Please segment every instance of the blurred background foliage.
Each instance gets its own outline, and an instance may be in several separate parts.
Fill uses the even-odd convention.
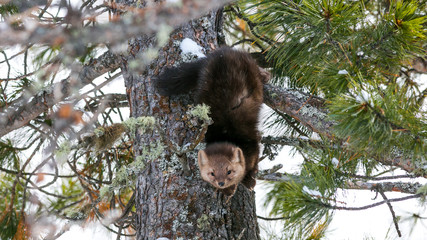
[[[426,1],[352,0],[265,0],[259,1],[241,0],[223,8],[225,41],[228,45],[249,51],[262,67],[266,68],[274,75],[270,83],[288,89],[297,89],[324,99],[327,105],[330,120],[336,123],[332,140],[313,132],[288,115],[269,110],[264,123],[264,132],[279,138],[289,138],[301,143],[294,147],[294,152],[302,155],[304,159],[300,172],[289,181],[273,183],[265,204],[272,204],[272,215],[282,217],[286,239],[322,239],[338,205],[336,193],[338,188],[348,189],[348,181],[375,178],[392,171],[393,167],[383,165],[377,160],[397,152],[412,159],[416,166],[426,165],[426,110],[427,38]],[[132,235],[135,227],[133,221],[133,188],[126,184],[121,186],[116,178],[118,171],[134,161],[132,151],[132,136],[123,130],[116,130],[117,124],[127,120],[128,110],[125,92],[114,95],[104,91],[107,84],[120,78],[120,72],[109,72],[86,90],[74,89],[75,96],[38,116],[22,128],[3,137],[0,142],[0,192],[4,199],[0,204],[0,239],[27,239],[30,222],[52,215],[60,219],[72,221],[92,221],[106,218],[110,210],[120,209],[122,213],[111,230],[119,235]],[[1,49],[0,67],[5,69],[0,77],[0,107],[9,106],[22,97],[30,98],[68,75],[72,75],[76,65],[88,64],[108,48],[104,45],[88,45],[72,57],[64,54],[59,46],[47,46],[30,43],[19,48]],[[63,15],[71,7],[63,2],[55,5],[37,7],[32,18],[43,23],[64,26],[72,30],[74,15]],[[95,17],[114,12],[112,5],[87,0],[81,2],[72,12],[91,13],[92,18],[79,19],[81,25],[99,24]],[[17,29],[25,27],[28,9],[11,3],[0,5],[1,21],[17,15],[12,25]],[[265,144],[265,157],[275,157],[283,144]],[[426,176],[426,170],[422,168],[409,177]],[[315,140],[316,144],[307,143],[306,139]],[[60,232],[50,238],[60,237]]]

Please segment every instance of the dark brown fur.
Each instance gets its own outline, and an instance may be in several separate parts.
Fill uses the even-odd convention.
[[[192,63],[187,63],[179,67],[166,70],[156,81],[157,90],[163,95],[173,95],[183,93],[195,89],[195,95],[197,103],[204,103],[210,106],[210,114],[214,123],[209,126],[205,139],[207,146],[203,153],[209,160],[210,166],[226,163],[226,159],[230,165],[234,155],[230,154],[238,148],[243,152],[244,173],[239,180],[250,190],[256,185],[255,176],[258,169],[258,162],[260,134],[257,128],[259,111],[263,100],[263,82],[267,81],[269,76],[267,72],[259,68],[257,64],[248,53],[238,51],[225,47],[214,51],[205,58]],[[230,190],[231,184],[222,186],[229,189],[225,193],[231,195],[237,185],[234,181],[230,181],[235,188]],[[202,173],[207,170],[200,163],[200,152],[199,154],[199,166]],[[222,187],[213,184],[217,189]]]

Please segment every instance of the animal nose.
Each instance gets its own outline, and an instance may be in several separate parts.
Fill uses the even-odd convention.
[[[219,182],[218,185],[222,187],[223,185],[224,187],[224,182]]]

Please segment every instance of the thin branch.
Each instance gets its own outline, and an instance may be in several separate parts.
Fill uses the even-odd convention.
[[[257,218],[267,221],[273,221],[282,220],[289,219],[289,217],[282,217],[270,218],[259,216],[257,216]]]
[[[391,199],[385,200],[372,204],[360,207],[345,207],[341,206],[325,205],[325,207],[336,210],[340,210],[355,211],[364,210],[382,205],[382,204],[390,202],[398,202],[422,197],[424,195],[420,193],[421,194],[417,194],[404,197]]]
[[[348,180],[342,187],[343,189],[366,190],[370,190],[375,189],[380,187],[383,191],[392,192],[398,192],[410,194],[415,194],[422,185],[423,184],[418,183],[396,182],[388,182],[374,183],[368,182],[354,181]],[[263,180],[277,182],[296,182],[298,183],[304,180],[301,176],[285,173],[277,172],[276,167],[271,170],[267,170],[261,171],[257,174],[257,180]]]
[[[398,221],[392,206],[388,199],[381,188],[379,187],[377,190],[383,198],[386,202],[387,200],[387,205],[389,208],[390,212],[391,212],[394,224],[399,237],[402,237],[402,235],[399,228]]]
[[[395,179],[410,178],[412,179],[417,177],[418,176],[410,175],[406,175],[408,174],[403,175],[387,176],[381,177],[365,176],[348,173],[344,173],[350,177],[355,178],[365,179],[370,180],[376,181],[389,180]]]
[[[391,191],[411,194],[415,194],[420,187],[422,187],[422,184],[415,182],[417,183],[399,182],[387,182],[373,183],[369,182],[353,181],[347,181],[344,188],[347,189],[366,190],[381,189],[384,191],[391,192]]]

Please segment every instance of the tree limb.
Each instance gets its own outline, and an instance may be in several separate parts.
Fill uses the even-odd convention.
[[[333,136],[332,128],[336,123],[327,118],[328,111],[325,106],[325,100],[322,99],[297,90],[284,89],[279,87],[268,84],[264,84],[264,103],[271,108],[280,112],[285,113],[294,118],[302,124],[315,132],[332,138]]]
[[[72,29],[68,29],[60,25],[51,25],[39,24],[34,27],[21,30],[14,30],[11,26],[0,32],[0,46],[6,46],[23,45],[29,42],[54,46],[62,45],[63,50],[70,54],[78,54],[84,46],[88,44],[107,43],[112,44],[117,43],[121,43],[133,37],[143,35],[151,35],[157,32],[160,26],[164,25],[171,26],[175,28],[184,23],[190,20],[201,16],[208,11],[222,6],[233,1],[229,0],[188,0],[182,2],[182,6],[179,6],[165,2],[141,9],[128,7],[126,9],[129,14],[117,21],[102,25],[98,25],[89,27],[84,27],[78,24],[73,24]],[[122,5],[117,4],[119,7],[124,8]]]
[[[30,98],[29,98],[24,94],[19,98],[0,110],[0,125],[3,125],[0,129],[0,136],[3,136],[8,133],[25,125],[30,121],[49,109],[55,104],[69,96],[74,88],[78,89],[83,85],[89,84],[91,81],[105,73],[112,71],[118,68],[120,64],[120,61],[118,57],[110,52],[106,52],[98,58],[93,60],[88,64],[82,67],[77,76],[71,75],[60,82],[53,85],[49,88],[43,90]]]
[[[277,111],[285,113],[299,121],[300,123],[321,135],[326,136],[329,138],[334,138],[333,128],[337,123],[328,118],[328,110],[326,107],[325,100],[318,97],[312,96],[306,93],[296,90],[285,89],[268,84],[264,84],[264,103],[271,108]],[[392,166],[396,166],[408,172],[418,172],[420,167],[412,160],[410,156],[405,156],[398,151],[394,151],[386,156],[374,156],[374,159],[385,165]],[[427,177],[427,173],[423,172],[420,174],[424,177]]]

